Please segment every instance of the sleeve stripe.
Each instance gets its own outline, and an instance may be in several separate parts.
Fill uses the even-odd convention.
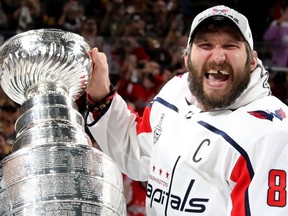
[[[154,102],[158,102],[160,103],[166,107],[178,113],[179,110],[178,109],[176,106],[168,102],[162,98],[160,97],[158,97],[154,99]]]
[[[130,111],[136,115],[136,117],[137,127],[136,125],[137,134],[144,133],[151,133],[152,131],[152,129],[150,123],[150,114],[152,106],[152,105],[154,102],[158,102],[168,108],[176,112],[178,112],[179,111],[177,107],[174,105],[168,102],[160,97],[158,97],[154,99],[153,102],[148,105],[145,109],[143,115],[143,117],[139,117],[139,115],[133,111],[131,109]]]

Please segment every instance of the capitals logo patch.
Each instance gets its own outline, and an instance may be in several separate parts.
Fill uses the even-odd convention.
[[[282,120],[286,118],[286,115],[282,108],[281,108],[277,110],[276,110],[273,112],[265,111],[261,110],[251,111],[248,112],[249,114],[256,117],[260,119],[264,119],[268,120],[273,121],[274,117],[275,117],[282,121]]]

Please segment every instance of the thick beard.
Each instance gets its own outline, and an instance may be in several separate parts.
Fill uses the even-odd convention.
[[[243,78],[237,82],[234,81],[232,88],[229,92],[224,98],[218,99],[211,97],[207,96],[204,91],[203,88],[203,81],[204,77],[203,77],[201,72],[197,71],[192,63],[193,62],[189,59],[187,63],[187,67],[189,71],[188,79],[189,87],[190,90],[193,96],[196,98],[197,102],[201,104],[206,110],[210,110],[221,109],[226,108],[233,104],[235,101],[243,92],[247,87],[250,81],[250,65],[248,59],[247,60],[244,69],[243,74],[247,75],[240,78]],[[233,74],[232,67],[227,64],[223,64],[227,66],[225,67],[230,70],[230,74]],[[207,66],[204,68],[208,68]]]

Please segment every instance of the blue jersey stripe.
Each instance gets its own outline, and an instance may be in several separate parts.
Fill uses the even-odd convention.
[[[248,155],[246,151],[238,144],[226,133],[203,121],[198,121],[198,123],[212,132],[221,136],[230,144],[243,156],[247,164],[250,177],[252,179],[254,175],[254,171],[250,160]]]
[[[158,102],[165,106],[166,107],[178,113],[179,109],[174,105],[168,102],[162,98],[158,97],[155,99],[154,98],[154,102]]]

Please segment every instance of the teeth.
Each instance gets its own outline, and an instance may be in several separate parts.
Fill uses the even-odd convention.
[[[225,75],[229,75],[229,72],[225,71],[219,70],[220,73]]]
[[[219,71],[212,70],[208,70],[207,73],[212,74],[217,74],[218,72]]]
[[[217,70],[208,70],[207,73],[210,74],[215,74],[220,73],[225,75],[229,75],[230,74],[226,71],[222,70],[215,71]]]

